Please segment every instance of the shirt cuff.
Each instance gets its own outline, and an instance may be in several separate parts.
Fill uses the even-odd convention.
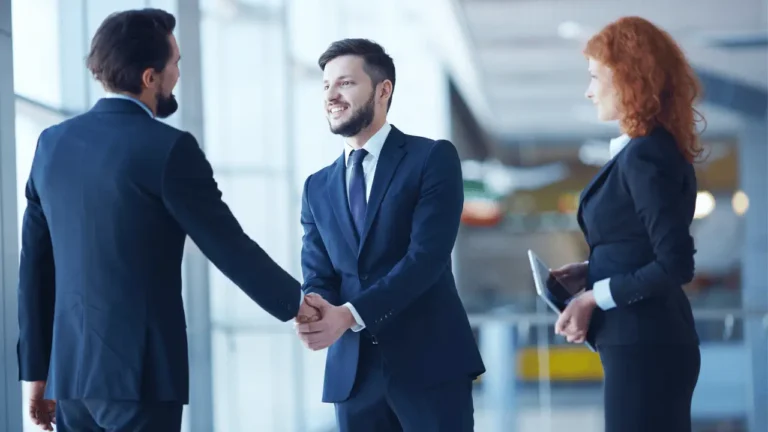
[[[616,307],[617,306],[612,296],[610,289],[610,278],[598,281],[594,284],[593,288],[593,292],[595,300],[599,308],[603,310],[608,310]]]
[[[343,306],[349,309],[355,320],[356,324],[351,327],[352,332],[359,332],[365,329],[365,324],[360,316],[354,307],[351,303],[347,302]]]

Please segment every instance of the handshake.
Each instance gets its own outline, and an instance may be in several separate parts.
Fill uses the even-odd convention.
[[[356,322],[349,308],[345,306],[335,306],[330,304],[318,294],[310,293],[305,296],[300,307],[294,324],[299,337],[307,348],[315,351],[327,348],[339,339],[346,331],[354,326]]]

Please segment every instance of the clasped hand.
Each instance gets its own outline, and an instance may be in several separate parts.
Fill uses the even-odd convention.
[[[581,343],[585,341],[593,310],[596,306],[596,302],[592,291],[585,291],[573,298],[568,304],[565,309],[560,315],[555,325],[555,333],[559,335],[565,336],[567,341],[571,343]],[[587,271],[588,267],[586,263],[573,263],[551,271],[552,275],[573,295],[580,292],[585,288]]]
[[[565,336],[567,341],[573,343],[581,343],[585,341],[591,318],[592,313],[596,305],[595,299],[592,291],[587,291],[579,295],[569,302],[565,309],[560,315],[555,325],[555,333],[559,335]]]
[[[54,431],[53,427],[56,423],[56,400],[45,399],[44,392],[45,394],[46,381],[36,381],[30,383],[30,387],[29,414],[31,421],[45,431]]]
[[[338,340],[344,332],[355,324],[355,320],[348,308],[341,306],[333,306],[320,296],[311,292],[305,296],[295,321],[295,325],[298,336],[307,347],[314,351],[325,349]]]

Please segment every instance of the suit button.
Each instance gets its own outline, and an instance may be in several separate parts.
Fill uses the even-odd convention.
[[[368,275],[366,274],[364,274],[360,276],[361,280],[366,280],[368,279]]]

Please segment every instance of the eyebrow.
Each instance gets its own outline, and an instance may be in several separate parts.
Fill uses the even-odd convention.
[[[348,75],[343,75],[339,77],[334,81],[337,81],[345,79],[355,79],[352,76]],[[327,80],[322,81],[326,83],[329,81]]]

